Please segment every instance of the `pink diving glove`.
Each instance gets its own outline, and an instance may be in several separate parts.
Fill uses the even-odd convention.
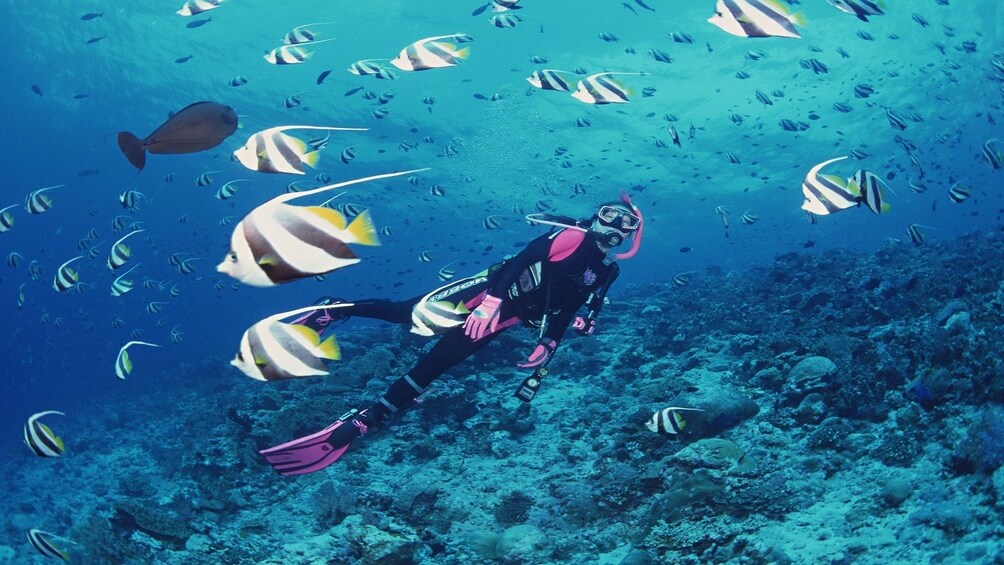
[[[552,339],[542,339],[538,344],[525,362],[518,362],[517,365],[520,368],[535,368],[545,363],[556,348],[557,342]]]
[[[595,330],[595,320],[588,318],[584,318],[578,315],[574,320],[573,327],[579,335],[592,335]]]
[[[496,330],[499,322],[499,308],[502,302],[499,298],[486,294],[479,306],[468,316],[464,324],[465,335],[469,337],[474,341],[478,340]]]

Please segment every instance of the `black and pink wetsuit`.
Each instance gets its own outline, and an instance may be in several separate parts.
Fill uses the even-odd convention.
[[[495,332],[474,341],[466,335],[461,325],[446,331],[438,342],[409,373],[396,381],[370,411],[379,421],[384,414],[406,408],[440,375],[481,349],[503,330],[518,323],[539,328],[547,320],[541,336],[558,344],[580,308],[588,302],[590,318],[598,314],[608,288],[618,276],[619,268],[615,262],[607,263],[607,255],[598,247],[595,233],[571,229],[563,229],[537,238],[491,273],[485,282],[466,289],[452,298],[462,300],[472,312],[487,294],[501,299],[499,323]],[[349,315],[380,319],[410,325],[412,310],[425,294],[406,301],[368,300],[356,302],[344,312]]]

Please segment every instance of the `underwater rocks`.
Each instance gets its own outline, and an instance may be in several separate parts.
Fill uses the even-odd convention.
[[[542,563],[550,561],[553,550],[553,544],[541,530],[535,526],[527,524],[511,526],[500,534],[486,531],[479,531],[472,534],[468,542],[480,556],[495,561],[501,561],[505,563]]]
[[[689,438],[711,438],[739,425],[739,423],[754,416],[760,411],[760,407],[746,394],[724,383],[711,384],[705,381],[699,390],[689,390],[677,395],[668,405],[696,408],[704,411],[688,411],[683,413],[688,425],[684,430],[684,437]]]
[[[837,371],[837,367],[830,359],[820,356],[810,356],[799,361],[788,373],[781,391],[788,399],[794,403],[800,402],[809,393],[825,391]]]
[[[756,466],[752,456],[730,440],[718,438],[705,438],[688,445],[666,460],[671,463],[687,469],[712,469],[731,474],[755,474]]]
[[[131,498],[117,502],[115,510],[115,514],[111,521],[115,528],[124,532],[133,532],[138,530],[161,542],[182,547],[194,531],[186,521],[169,509],[153,506],[140,499]]]

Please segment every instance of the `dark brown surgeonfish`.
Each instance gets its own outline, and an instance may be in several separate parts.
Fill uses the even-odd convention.
[[[215,147],[235,132],[238,124],[238,116],[231,107],[218,103],[205,101],[191,104],[173,115],[164,123],[143,140],[128,132],[118,132],[118,145],[131,164],[140,170],[144,167],[147,151],[154,154],[184,154],[197,152]]]

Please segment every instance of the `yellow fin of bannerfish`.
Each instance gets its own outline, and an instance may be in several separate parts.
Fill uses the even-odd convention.
[[[300,324],[289,324],[290,330],[301,335],[305,338],[313,345],[318,345],[320,342],[320,336],[315,330],[307,326]]]
[[[333,335],[332,335],[319,344],[320,357],[331,360],[340,360],[341,356],[340,349]]]
[[[254,361],[255,365],[259,367],[263,367],[269,364],[270,360],[266,357],[263,357],[258,355],[254,355]]]
[[[458,302],[453,309],[453,312],[459,314],[468,314],[471,312],[463,302]]]
[[[354,242],[364,245],[375,246],[380,245],[377,235],[377,231],[368,210],[363,210],[351,223],[348,227],[348,231],[353,237]]]
[[[65,450],[64,445],[62,438],[56,436],[52,430],[45,424],[41,422],[37,422],[43,431],[44,435],[53,441],[61,450]]]
[[[133,365],[130,357],[127,350],[122,350],[122,366],[126,374],[130,374],[133,369]]]
[[[470,49],[465,47],[456,51],[454,54],[456,58],[462,59],[466,59],[469,55]]]
[[[322,206],[313,206],[311,207],[307,207],[306,209],[330,224],[340,231],[346,229],[347,223],[345,218],[341,213],[334,209]]]
[[[836,175],[830,174],[823,174],[822,177],[843,188],[847,188],[848,184],[847,180]]]
[[[302,163],[306,164],[312,168],[316,168],[319,161],[320,153],[319,151],[314,151],[307,153],[303,153],[300,159]]]
[[[259,266],[263,266],[264,267],[269,266],[273,266],[279,264],[279,259],[273,255],[267,254],[261,257],[257,262]]]

